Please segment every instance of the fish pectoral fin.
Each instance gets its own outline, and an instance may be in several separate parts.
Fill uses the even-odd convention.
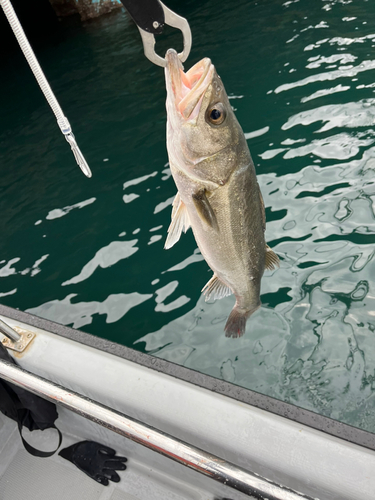
[[[213,276],[207,283],[201,291],[205,296],[205,302],[212,298],[215,300],[231,295],[233,292],[230,287],[225,284],[214,274]]]
[[[178,191],[177,193],[172,204],[172,209],[171,220],[173,220],[177,210],[178,210],[179,207],[181,202],[180,195],[180,194]]]
[[[193,201],[196,209],[200,218],[210,227],[218,231],[218,226],[216,216],[214,211],[210,204],[206,194],[206,189],[201,189],[196,193],[192,195]]]
[[[280,266],[280,264],[279,257],[271,249],[267,244],[266,246],[265,261],[265,265],[266,269],[271,270],[273,270]]]
[[[173,203],[172,218],[171,223],[168,229],[168,235],[165,244],[164,248],[167,249],[171,248],[180,238],[182,231],[186,232],[190,226],[190,222],[186,208],[184,204],[180,199],[179,193],[177,193],[176,197]],[[177,202],[175,206],[176,200]]]

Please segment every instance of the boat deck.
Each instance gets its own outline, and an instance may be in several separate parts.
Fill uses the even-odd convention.
[[[139,422],[261,477],[319,500],[375,500],[373,435],[320,416],[296,409],[304,416],[309,416],[312,426],[268,411],[268,403],[273,410],[277,402],[264,401],[265,409],[254,406],[262,397],[233,385],[228,393],[228,384],[167,362],[47,321],[7,308],[0,318],[12,327],[35,333],[36,337],[25,353],[13,356],[22,369],[79,394]],[[93,440],[115,449],[118,455],[128,457],[127,470],[120,473],[122,482],[105,487],[91,479],[57,454],[50,458],[37,458],[28,455],[24,449],[15,423],[0,414],[0,500],[79,500],[87,498],[91,500],[213,500],[254,498],[197,472],[130,439],[78,414],[59,404],[57,426],[63,434],[62,448],[83,440]],[[26,440],[37,448],[51,450],[57,446],[55,431],[24,433]],[[345,439],[329,435],[333,428]],[[353,436],[357,440],[353,443],[348,440]]]
[[[167,481],[165,476],[159,477],[153,472],[131,459],[128,463],[127,471],[119,471],[121,479],[120,483],[110,482],[108,486],[103,486],[87,476],[72,464],[55,453],[51,458],[41,458],[32,456],[24,448],[16,424],[12,421],[5,418],[0,412],[0,442],[2,446],[0,450],[0,500],[68,500],[163,500],[173,500],[202,498],[189,489],[185,489],[182,483],[178,483],[178,491],[174,491],[173,481]],[[50,450],[56,448],[56,434],[55,430],[35,431],[31,433],[27,430],[23,432],[28,442],[43,450]],[[61,447],[64,448],[81,440],[80,438],[64,433]],[[126,454],[126,450],[116,450],[118,454]]]

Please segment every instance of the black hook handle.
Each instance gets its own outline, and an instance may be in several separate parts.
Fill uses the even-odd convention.
[[[163,8],[158,0],[121,0],[122,3],[127,10],[137,26],[147,32],[154,34],[161,34],[165,24],[165,20]]]

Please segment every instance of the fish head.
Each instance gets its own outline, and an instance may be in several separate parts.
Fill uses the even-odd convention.
[[[202,178],[206,177],[213,181],[215,176],[219,179],[225,177],[226,173],[220,170],[228,169],[228,161],[214,161],[224,157],[223,151],[233,157],[231,153],[243,136],[242,130],[235,116],[222,82],[209,58],[204,58],[185,73],[181,62],[175,50],[169,49],[166,55],[167,65],[165,70],[167,91],[167,142],[170,161],[177,168],[184,171],[187,175]]]

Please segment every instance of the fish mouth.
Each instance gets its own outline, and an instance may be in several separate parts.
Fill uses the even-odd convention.
[[[166,79],[168,96],[172,98],[177,112],[186,120],[193,120],[198,116],[205,93],[207,89],[212,81],[214,74],[214,66],[209,58],[205,58],[200,61],[185,73],[181,62],[175,49],[169,49],[166,54],[166,59],[167,63],[166,70]]]

